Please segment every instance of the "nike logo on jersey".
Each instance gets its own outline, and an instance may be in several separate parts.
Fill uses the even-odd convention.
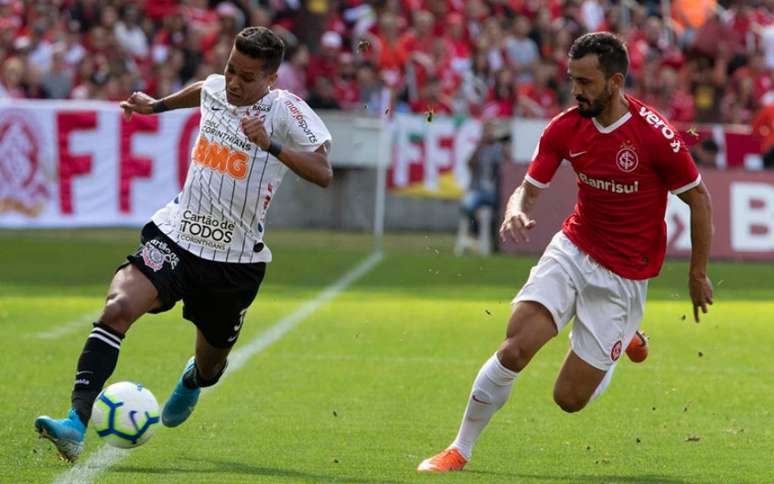
[[[212,106],[211,109],[213,111],[219,111],[223,109],[220,107]]]
[[[571,150],[569,153],[570,158],[575,158],[584,154],[588,152],[588,150],[584,151],[580,151],[582,152],[573,153]]]

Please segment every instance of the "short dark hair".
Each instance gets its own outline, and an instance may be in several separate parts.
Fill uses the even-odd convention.
[[[283,41],[278,35],[266,27],[258,26],[243,28],[235,38],[235,48],[240,52],[252,58],[266,61],[265,62],[264,70],[270,73],[276,72],[283,61],[285,48]]]
[[[573,42],[569,52],[569,57],[574,60],[579,59],[587,55],[592,54],[596,54],[601,69],[608,78],[617,73],[621,73],[625,78],[627,74],[629,63],[628,53],[624,42],[610,32],[593,32],[582,35]]]

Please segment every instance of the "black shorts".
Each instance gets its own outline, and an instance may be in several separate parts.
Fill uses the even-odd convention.
[[[152,221],[142,228],[140,246],[135,253],[126,257],[128,261],[121,265],[120,269],[131,263],[141,270],[156,288],[162,305],[150,313],[158,313],[170,310],[179,300],[183,300],[183,317],[194,323],[213,347],[230,348],[236,341],[243,324],[246,311],[254,299],[265,274],[266,263],[226,263],[203,259],[181,248],[161,231]]]

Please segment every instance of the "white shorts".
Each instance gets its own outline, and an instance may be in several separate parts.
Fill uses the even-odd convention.
[[[575,323],[571,335],[571,346],[575,354],[592,366],[607,371],[619,358],[641,323],[647,291],[647,280],[634,280],[623,278],[600,265],[574,244],[560,231],[552,239],[536,266],[532,268],[527,282],[514,299],[514,304],[520,301],[535,301],[546,307],[552,316],[559,333],[575,315]]]

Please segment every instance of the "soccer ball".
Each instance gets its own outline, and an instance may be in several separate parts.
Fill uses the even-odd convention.
[[[115,447],[126,449],[135,448],[148,441],[158,428],[159,424],[159,406],[153,394],[141,384],[125,381],[112,384],[103,390],[96,399],[92,411],[91,422],[98,435],[109,444]]]

